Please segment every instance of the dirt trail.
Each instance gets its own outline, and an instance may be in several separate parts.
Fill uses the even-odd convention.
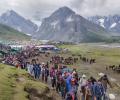
[[[107,72],[103,67],[101,69],[100,63],[102,63],[102,62],[99,58],[99,62],[98,60],[97,63],[91,65],[89,64],[84,63],[81,61],[80,61],[76,64],[74,64],[74,66],[78,66],[78,68],[77,68],[81,76],[81,74],[86,74],[87,76],[88,77],[93,76],[97,78],[98,78],[98,73],[102,72],[107,74],[109,77],[114,79],[114,78],[115,75],[115,79],[117,80],[116,77],[118,77],[118,75],[114,74],[113,76],[113,72]],[[120,82],[117,81],[115,82],[112,82],[112,83],[114,87],[115,88],[109,89],[111,88],[108,89],[109,93],[112,93],[116,95],[116,100],[119,100],[120,96],[117,94],[119,94],[119,90],[120,88],[118,83]],[[51,54],[47,57],[46,58],[44,54],[43,54],[40,56],[34,58],[37,59],[38,57],[40,63],[41,62],[45,62],[50,61],[50,59],[53,55],[57,55],[53,53],[54,54]],[[72,54],[56,54],[64,57],[68,57],[73,55]],[[57,95],[55,96],[60,97],[59,94],[58,94],[54,91],[52,90],[50,91],[53,91],[53,95]],[[49,78],[48,84],[51,89],[50,83],[51,85],[50,80]],[[62,100],[61,97],[60,99],[56,99],[58,100]],[[112,75],[113,77],[111,77],[111,73],[112,73]],[[28,60],[31,61],[31,59]],[[79,94],[78,94],[79,96],[81,95]]]

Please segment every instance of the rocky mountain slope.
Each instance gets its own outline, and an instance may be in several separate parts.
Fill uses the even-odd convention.
[[[104,28],[108,31],[114,34],[111,35],[120,35],[120,16],[118,15],[112,15],[114,16],[110,15],[108,16],[97,16],[89,17],[88,20],[103,27]]]
[[[89,21],[81,16],[77,14],[69,8],[67,7],[64,7],[60,8],[53,13],[47,18],[46,18],[43,20],[39,30],[34,36],[36,38],[44,40],[52,40],[57,41],[74,42],[95,42],[104,41],[107,37],[108,39],[109,34],[106,32],[104,28],[100,26]]]
[[[37,25],[32,22],[31,21],[26,19],[14,11],[12,10],[8,10],[7,12],[3,13],[0,17],[0,23],[4,24],[13,28],[28,35],[31,35],[35,33],[38,27],[37,26]]]

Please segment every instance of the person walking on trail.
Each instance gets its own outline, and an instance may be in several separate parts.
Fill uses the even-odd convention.
[[[53,66],[50,70],[50,74],[52,86],[53,90],[56,86],[56,75],[55,68]]]
[[[105,91],[107,91],[108,85],[112,88],[112,85],[109,80],[107,76],[108,75],[104,75],[104,76],[100,78],[101,81],[105,89]]]
[[[79,85],[80,89],[79,87],[80,91],[79,89],[81,96],[82,100],[85,100],[86,90],[86,83],[87,85],[86,75],[83,74],[82,77],[79,82]]]
[[[37,65],[36,60],[31,61],[33,62],[33,67],[32,74],[34,71],[34,79],[40,79],[41,69],[40,63],[39,65],[38,63]]]
[[[37,63],[37,78],[40,79],[41,71],[41,64]]]
[[[32,63],[28,62],[27,65],[27,69],[28,73],[32,76],[34,76],[34,72],[32,72],[33,68],[33,67]]]
[[[38,66],[35,60],[33,62],[33,68],[32,72],[34,72],[34,79],[38,79]]]
[[[86,86],[87,82],[86,75],[83,74],[81,79],[80,80],[80,86]]]
[[[78,100],[77,97],[78,84],[75,82],[77,82],[75,78],[72,78],[71,81],[71,91],[73,96],[71,96],[75,98],[72,100]]]
[[[60,92],[60,84],[61,80],[60,80],[62,76],[62,72],[61,69],[58,69],[56,73],[57,78],[56,85],[56,91],[59,92]]]
[[[103,85],[100,81],[99,79],[97,82],[96,81],[93,87],[93,92],[94,100],[103,100],[103,98],[105,90]]]
[[[45,63],[42,63],[42,64],[41,68],[42,66],[41,70],[42,76],[42,81],[45,81],[45,77],[44,79],[45,75]]]
[[[62,98],[65,98],[65,81],[63,77],[61,75],[60,78],[60,90]]]
[[[49,69],[46,65],[45,69],[44,74],[45,72],[44,77],[45,75],[45,81],[47,84],[49,73]]]
[[[86,90],[85,95],[85,100],[94,100],[94,99],[92,90],[93,86],[92,82],[89,78],[85,89]]]
[[[70,73],[66,73],[66,78],[67,76],[66,81],[66,93],[69,92],[70,92],[71,88],[71,83],[72,75],[71,77]]]
[[[112,89],[112,85],[107,76],[108,75],[102,75],[104,76],[100,78],[100,80],[102,83],[104,87],[105,91],[104,95],[104,99],[107,99],[107,95],[106,97],[107,93],[108,84]]]

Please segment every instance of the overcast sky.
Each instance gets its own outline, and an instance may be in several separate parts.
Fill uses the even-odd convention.
[[[48,16],[54,11],[60,7],[64,6],[68,6],[69,7],[75,11],[83,16],[87,16],[98,15],[120,14],[120,0],[0,0],[0,14],[4,12],[9,9],[10,11],[10,9],[14,10],[23,16],[29,19],[35,20],[39,20],[40,19]]]

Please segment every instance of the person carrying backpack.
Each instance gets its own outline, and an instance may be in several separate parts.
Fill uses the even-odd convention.
[[[93,90],[93,92],[94,100],[102,100],[103,96],[104,96],[105,90],[103,85],[100,81],[99,79],[98,81],[94,83]]]
[[[107,92],[108,84],[112,89],[112,85],[107,76],[108,75],[104,75],[104,76],[100,78],[101,83],[102,83],[105,90],[105,92],[103,98],[106,99],[107,99],[106,92]]]

